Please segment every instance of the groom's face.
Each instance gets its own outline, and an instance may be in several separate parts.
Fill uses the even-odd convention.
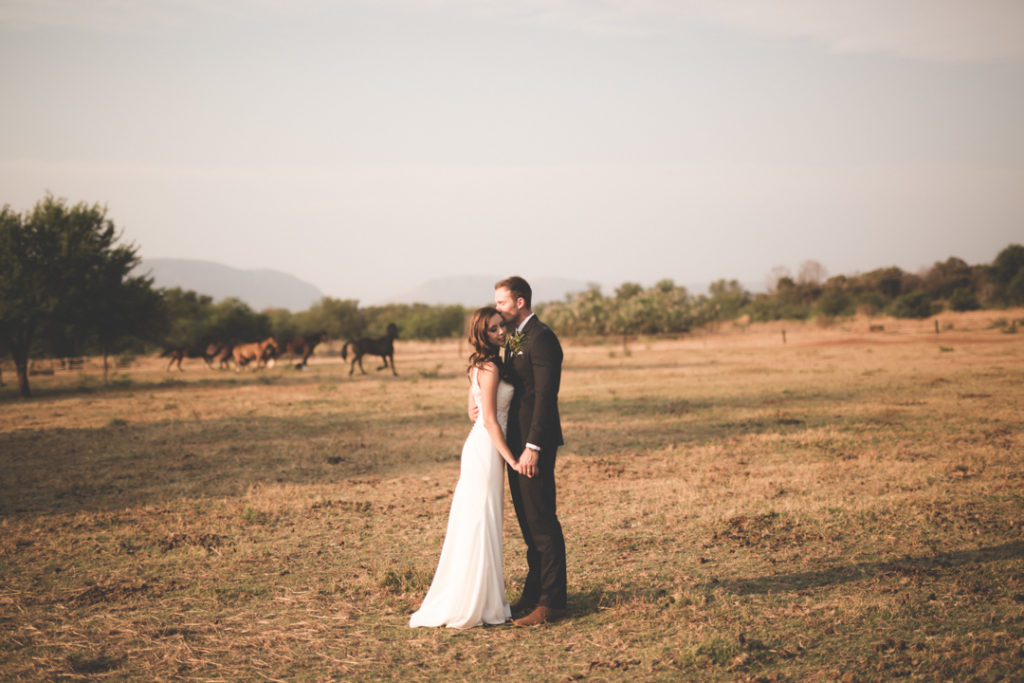
[[[513,297],[512,293],[506,288],[503,287],[495,289],[495,307],[499,312],[507,325],[518,325],[521,321],[525,301],[521,298],[517,299]]]

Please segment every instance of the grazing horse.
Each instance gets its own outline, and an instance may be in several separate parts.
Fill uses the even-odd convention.
[[[303,369],[307,364],[308,359],[313,353],[316,347],[319,343],[327,341],[327,331],[322,331],[319,333],[295,338],[280,345],[279,355],[289,354],[297,357],[301,355],[301,361],[296,364],[295,369]]]
[[[183,372],[182,361],[185,358],[202,358],[210,368],[212,367],[207,345],[203,344],[192,344],[192,345],[173,347],[166,349],[161,355],[161,357],[170,357],[170,361],[165,371],[169,371],[174,364],[177,363],[178,370]]]
[[[382,357],[383,363],[377,370],[388,368],[389,360],[393,375],[397,376],[394,364],[394,352],[393,343],[398,334],[397,326],[391,322],[386,329],[386,336],[379,338],[360,338],[346,342],[342,349],[341,354],[343,360],[347,360],[347,351],[351,346],[353,355],[349,374],[352,375],[357,361],[362,373],[366,374],[361,361],[362,355],[377,355]]]
[[[259,368],[266,364],[266,361],[276,356],[277,350],[277,344],[272,336],[260,342],[256,342],[245,344],[235,345],[232,350],[232,357],[236,365],[236,371],[240,371],[241,367],[255,360],[255,368]]]

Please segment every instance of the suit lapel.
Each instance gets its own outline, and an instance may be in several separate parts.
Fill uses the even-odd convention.
[[[530,374],[530,352],[529,345],[530,333],[538,322],[535,314],[526,324],[522,329],[523,339],[522,350],[512,358],[513,365],[517,373],[520,377],[521,381],[525,381],[525,376]],[[532,376],[530,379],[532,385]]]

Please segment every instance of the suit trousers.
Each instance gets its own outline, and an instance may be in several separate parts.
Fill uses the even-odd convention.
[[[522,596],[526,601],[565,610],[567,599],[566,557],[564,539],[556,508],[556,492],[554,475],[557,447],[541,451],[538,464],[538,473],[532,478],[520,475],[509,466],[508,471],[510,491],[522,534],[527,547],[528,574],[524,586]]]

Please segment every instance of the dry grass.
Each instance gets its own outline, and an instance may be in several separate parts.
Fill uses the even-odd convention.
[[[885,321],[885,332],[869,334],[867,320],[821,325],[726,326],[715,334],[682,339],[584,345],[568,344],[561,401],[567,444],[559,457],[560,510],[569,550],[570,620],[527,632],[503,626],[459,632],[405,628],[433,573],[468,422],[463,413],[465,383],[458,344],[399,343],[399,379],[384,373],[352,378],[336,356],[316,356],[305,373],[279,367],[262,373],[213,372],[194,361],[183,374],[165,373],[161,360],[145,359],[104,387],[92,370],[35,377],[36,400],[21,403],[6,386],[0,399],[0,677],[8,680],[189,678],[214,680],[453,679],[533,675],[539,680],[845,680],[1019,678],[1024,665],[1024,382],[1024,335],[1004,334],[991,320],[1024,316],[1014,311],[939,318],[941,323]],[[510,505],[506,506],[506,568],[511,598],[525,563]]]

